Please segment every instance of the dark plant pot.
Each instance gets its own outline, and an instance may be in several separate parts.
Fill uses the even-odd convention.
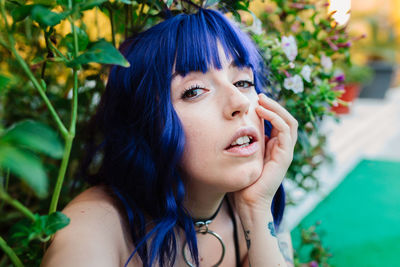
[[[371,82],[363,86],[359,98],[368,98],[383,99],[388,89],[390,88],[395,67],[395,65],[391,63],[383,61],[373,61],[368,64],[372,69],[374,73],[374,76]]]

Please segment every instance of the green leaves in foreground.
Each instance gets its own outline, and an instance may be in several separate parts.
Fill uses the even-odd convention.
[[[15,124],[2,133],[0,137],[0,164],[1,168],[10,170],[10,172],[19,177],[33,189],[39,197],[43,197],[47,196],[48,186],[47,174],[39,158],[32,152],[39,152],[56,159],[61,158],[63,153],[63,147],[57,135],[52,129],[45,125],[31,120],[27,120]]]
[[[60,23],[70,13],[66,12],[59,13],[53,12],[48,7],[38,4],[34,5],[22,5],[14,9],[11,14],[15,23],[24,19],[28,16],[31,16],[32,19],[40,24],[40,26],[44,28],[48,26],[54,26]]]
[[[81,64],[86,64],[92,62],[100,63],[105,64],[110,64],[119,65],[125,67],[129,67],[130,65],[128,61],[124,57],[113,45],[103,39],[102,39],[92,44],[90,48],[84,53],[80,55],[75,59],[69,62],[68,65],[70,67],[74,67]]]
[[[47,242],[51,236],[57,231],[65,227],[70,223],[70,219],[66,215],[62,213],[57,211],[49,215],[41,215],[35,214],[35,220],[24,219],[15,224],[11,229],[10,234],[10,242],[16,245],[16,251],[18,255],[29,249],[29,243],[35,240],[42,242]]]

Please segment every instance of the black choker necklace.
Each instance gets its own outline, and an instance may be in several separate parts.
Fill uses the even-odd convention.
[[[193,218],[192,220],[196,228],[196,233],[199,233],[204,235],[209,234],[215,237],[220,243],[222,247],[222,254],[219,260],[216,264],[212,265],[212,267],[216,267],[220,265],[222,263],[225,253],[225,246],[221,237],[216,233],[208,229],[209,226],[218,214],[223,203],[224,199],[223,199],[215,213],[209,218],[205,219],[195,219]],[[184,260],[187,265],[187,266],[194,267],[195,265],[190,262],[189,261],[186,256],[185,252],[185,248],[187,244],[186,240],[183,246],[182,251],[182,252],[184,259]]]

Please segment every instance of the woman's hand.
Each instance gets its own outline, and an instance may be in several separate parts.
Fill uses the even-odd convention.
[[[255,183],[233,194],[235,205],[243,205],[253,207],[253,206],[265,209],[266,203],[272,204],[272,200],[288,169],[293,158],[293,152],[297,137],[297,130],[298,124],[295,118],[279,104],[275,101],[263,94],[259,94],[259,102],[260,106],[256,107],[256,111],[260,118],[270,121],[272,125],[271,138],[265,137],[265,143],[264,166],[261,174]]]

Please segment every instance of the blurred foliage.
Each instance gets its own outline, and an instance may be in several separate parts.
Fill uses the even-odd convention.
[[[270,91],[280,102],[299,121],[298,140],[295,149],[293,161],[287,173],[291,187],[300,188],[306,192],[317,189],[319,185],[318,172],[320,165],[330,159],[325,147],[326,138],[325,133],[320,132],[321,122],[328,116],[336,116],[331,111],[331,107],[341,101],[337,98],[342,94],[343,80],[338,73],[338,66],[349,66],[351,62],[349,49],[356,38],[351,38],[346,31],[346,26],[339,26],[328,12],[328,2],[321,0],[284,1],[280,0],[270,0],[273,5],[268,6],[265,11],[260,14],[260,23],[254,15],[252,24],[246,29],[252,33],[253,38],[261,49],[265,62],[269,68]],[[289,204],[298,201],[288,194]]]
[[[308,228],[301,228],[301,238],[300,245],[297,251],[295,251],[295,263],[294,261],[296,267],[331,267],[328,261],[332,256],[328,249],[323,245],[322,238],[323,235],[316,229],[320,224],[320,222],[315,223],[317,224],[311,226]]]
[[[340,84],[334,76],[335,62],[349,62],[349,39],[344,28],[338,27],[326,13],[324,2],[307,0],[275,1],[274,10],[263,13],[259,21],[249,9],[250,0],[214,0],[194,1],[186,0],[172,1],[142,0],[138,1],[124,0],[33,0],[28,2],[21,0],[0,0],[1,15],[0,26],[0,247],[5,253],[0,260],[0,266],[14,265],[38,266],[50,236],[69,223],[68,217],[57,211],[57,206],[62,207],[88,186],[79,178],[78,166],[83,150],[83,137],[84,127],[95,110],[105,86],[109,64],[129,65],[116,48],[127,38],[140,32],[163,20],[171,14],[196,12],[198,7],[217,8],[232,15],[239,24],[247,13],[254,17],[252,26],[243,25],[244,29],[250,31],[255,41],[260,47],[270,71],[271,91],[296,118],[299,122],[299,140],[288,176],[296,185],[307,190],[317,189],[318,181],[315,172],[327,156],[324,150],[325,136],[317,131],[324,117],[330,115],[330,105],[334,104],[340,94],[335,88]],[[295,46],[296,54],[293,59]]]

